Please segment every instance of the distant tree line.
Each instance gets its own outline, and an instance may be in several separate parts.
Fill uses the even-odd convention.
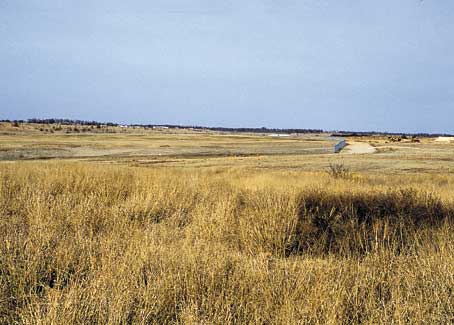
[[[336,137],[340,137],[357,136],[357,137],[364,136],[390,136],[411,137],[436,137],[449,136],[453,136],[452,134],[442,133],[402,133],[390,132],[368,131],[337,131],[331,134],[331,135]]]
[[[295,128],[285,129],[261,127],[263,128],[237,128],[215,127],[192,126],[165,124],[132,124],[127,126],[149,128],[163,127],[173,129],[187,129],[216,131],[220,132],[257,133],[290,134],[299,134],[322,133],[331,132],[332,136],[344,137],[351,136],[370,136],[374,135],[385,136],[427,137],[452,136],[452,134],[440,133],[431,134],[429,133],[403,133],[387,132],[365,131],[327,131],[320,129],[301,129]],[[107,126],[113,127],[121,125],[117,123],[79,120],[67,119],[58,119],[54,118],[46,119],[31,118],[33,119],[21,120],[0,120],[0,122],[8,122],[16,126],[22,123],[41,124],[75,125],[90,126],[98,126],[96,127]]]
[[[288,129],[268,128],[264,127],[260,128],[238,128],[216,127],[190,126],[176,125],[164,124],[166,125],[147,125],[135,124],[131,126],[145,127],[147,128],[160,127],[164,127],[174,129],[184,129],[205,130],[223,132],[236,132],[259,133],[274,133],[278,134],[301,133],[321,133],[324,131],[320,129]]]
[[[71,126],[75,125],[92,126],[118,126],[118,123],[106,122],[106,123],[94,121],[77,120],[67,119],[53,119],[55,118],[47,119],[43,119],[31,118],[33,119],[21,120],[10,120],[8,119],[0,120],[0,122],[6,122],[14,124],[30,123],[31,124],[48,124],[53,125],[51,124],[67,125]]]
[[[94,121],[77,120],[67,119],[53,119],[55,118],[47,119],[43,119],[31,118],[33,119],[29,119],[25,122],[29,123],[42,124],[51,124],[70,125],[74,125],[95,126],[101,125],[110,126],[118,126],[118,124],[116,123],[109,122],[105,123]]]

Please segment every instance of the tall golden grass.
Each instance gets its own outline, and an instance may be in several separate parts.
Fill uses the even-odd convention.
[[[147,169],[59,162],[31,163],[0,164],[0,323],[49,324],[83,324],[98,323],[127,324],[180,323],[223,324],[227,323],[326,324],[353,323],[376,324],[407,323],[448,324],[454,321],[453,295],[454,283],[453,187],[454,177],[446,175],[384,176],[357,175],[348,179],[334,179],[323,173],[265,172],[240,170],[198,170]]]

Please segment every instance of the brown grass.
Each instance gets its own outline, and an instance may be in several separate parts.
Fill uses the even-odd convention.
[[[384,176],[357,175],[348,179],[334,179],[325,173],[254,172],[238,169],[203,170],[148,169],[76,163],[48,162],[0,164],[0,323],[48,324],[131,323],[192,323],[219,324],[232,323],[323,324],[354,323],[375,324],[408,323],[448,324],[453,322],[454,255],[452,185],[454,177],[448,175]]]

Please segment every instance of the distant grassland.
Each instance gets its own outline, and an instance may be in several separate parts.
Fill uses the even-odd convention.
[[[393,142],[386,137],[365,137],[349,138],[350,141],[368,142],[377,149],[377,153],[361,155],[333,154],[333,147],[337,140],[332,138],[327,134],[306,134],[287,137],[274,137],[262,134],[229,133],[176,129],[155,129],[108,127],[64,126],[53,125],[21,124],[15,128],[11,123],[0,123],[0,161],[63,159],[67,161],[92,161],[133,166],[143,166],[157,168],[234,168],[246,168],[251,170],[294,171],[321,171],[331,163],[343,163],[356,172],[381,174],[454,173],[454,143],[437,143],[431,138],[421,138],[419,143],[408,142]]]
[[[133,323],[144,324],[180,323],[197,324],[253,323],[262,324],[335,324],[344,323],[381,324],[404,323],[451,324],[454,318],[454,239],[453,226],[454,204],[454,176],[446,172],[394,175],[383,173],[357,173],[336,179],[322,171],[314,172],[277,168],[239,167],[194,168],[187,160],[185,168],[152,168],[108,165],[90,162],[37,161],[0,163],[0,323],[49,324]],[[366,161],[355,157],[355,167]]]
[[[69,159],[104,159],[113,160],[122,159],[129,160],[143,158],[160,159],[160,157],[175,157],[183,159],[196,157],[205,158],[234,156],[280,155],[284,154],[299,155],[332,153],[335,140],[329,139],[328,135],[303,135],[285,138],[271,137],[267,135],[247,134],[235,134],[208,132],[197,132],[189,130],[175,130],[125,129],[109,127],[104,129],[88,128],[83,132],[74,132],[74,127],[65,126],[65,129],[51,133],[41,130],[49,130],[50,126],[39,126],[27,124],[14,128],[7,124],[0,122],[0,160],[21,160],[62,158]]]

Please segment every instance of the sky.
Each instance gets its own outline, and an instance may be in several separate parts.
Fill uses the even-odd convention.
[[[454,133],[454,0],[330,0],[129,0],[0,0],[0,119],[61,118],[148,124],[173,124],[236,127],[316,128],[328,130],[366,130],[409,132]]]

